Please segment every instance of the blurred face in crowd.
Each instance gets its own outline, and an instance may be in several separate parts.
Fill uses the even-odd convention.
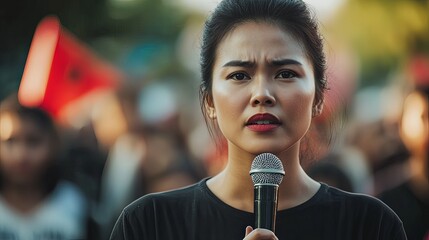
[[[35,122],[28,119],[21,119],[16,114],[9,112],[2,112],[0,115],[0,170],[4,181],[15,186],[27,186],[33,184],[37,184],[40,179],[52,156],[52,144],[50,135],[42,130],[40,128]]]
[[[416,171],[421,171],[422,169],[426,169],[426,176],[429,176],[429,119],[428,115],[429,109],[429,101],[427,97],[420,93],[414,92],[407,97],[404,106],[401,127],[401,136],[405,144],[410,151],[414,161],[414,162],[419,163],[415,165]]]
[[[212,96],[212,103],[208,111],[211,118],[215,118],[223,134],[229,142],[229,149],[236,148],[252,154],[257,154],[264,152],[280,153],[294,146],[298,149],[299,141],[306,133],[310,126],[315,95],[315,84],[313,68],[302,45],[288,32],[271,23],[249,21],[238,25],[226,35],[217,48],[216,57],[213,69]]]

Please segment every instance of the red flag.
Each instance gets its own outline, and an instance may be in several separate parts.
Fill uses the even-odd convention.
[[[112,66],[98,58],[84,45],[62,27],[59,21],[56,17],[50,16],[43,19],[39,24],[35,32],[31,45],[20,86],[18,96],[21,103],[26,106],[40,107],[51,113],[54,117],[58,117],[62,109],[73,102],[96,90],[105,89],[111,89],[116,87],[122,77],[120,72]]]

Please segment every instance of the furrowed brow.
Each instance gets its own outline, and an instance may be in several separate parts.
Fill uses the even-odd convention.
[[[300,66],[303,64],[298,61],[291,59],[277,59],[279,60],[274,60],[269,64],[276,66],[293,65],[300,65]]]
[[[223,67],[252,67],[256,64],[253,62],[249,61],[233,60],[234,61],[230,61],[224,64]]]

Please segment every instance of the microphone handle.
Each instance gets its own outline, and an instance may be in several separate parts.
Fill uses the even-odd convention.
[[[262,228],[270,230],[274,232],[275,230],[276,214],[277,210],[278,196],[278,185],[264,185],[254,185],[254,203],[255,225],[256,228]]]

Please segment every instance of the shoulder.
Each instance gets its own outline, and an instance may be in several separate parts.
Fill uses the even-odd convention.
[[[133,202],[124,209],[125,211],[130,212],[135,211],[135,210],[155,203],[160,204],[166,204],[170,203],[183,202],[183,200],[190,199],[197,196],[194,196],[199,193],[200,187],[200,183],[196,183],[186,187],[164,192],[152,193],[146,195],[139,198]]]
[[[181,205],[185,204],[189,202],[189,200],[193,199],[199,195],[200,191],[200,182],[192,185],[182,188],[174,190],[156,193],[152,193],[141,197],[130,204],[124,208],[124,213],[128,215],[136,212],[146,211],[150,209],[153,209],[167,207],[171,205],[174,206]]]
[[[378,199],[369,195],[360,193],[353,193],[345,191],[342,190],[334,187],[329,186],[325,184],[322,184],[321,189],[321,191],[323,191],[324,198],[335,202],[340,202],[346,204],[356,204],[359,206],[371,205],[384,207],[385,205]]]
[[[363,210],[376,214],[376,213],[389,215],[394,218],[397,218],[396,214],[385,204],[380,200],[374,197],[364,194],[347,192],[336,188],[325,185],[325,191],[328,199],[350,208],[350,210],[354,211],[359,212]]]
[[[362,223],[361,227],[367,231],[377,232],[381,236],[387,235],[393,238],[390,239],[401,239],[404,235],[403,225],[402,222],[395,212],[379,199],[368,195],[363,194],[346,192],[333,187],[324,186],[327,198],[336,203],[338,209],[348,221],[352,222],[355,224]],[[389,238],[381,238],[385,240]]]
[[[116,223],[111,235],[111,239],[156,239],[157,234],[168,225],[172,223],[179,223],[185,221],[184,216],[189,215],[189,211],[191,211],[194,200],[201,196],[201,182],[187,187],[171,191],[149,194],[139,198],[124,208]]]

